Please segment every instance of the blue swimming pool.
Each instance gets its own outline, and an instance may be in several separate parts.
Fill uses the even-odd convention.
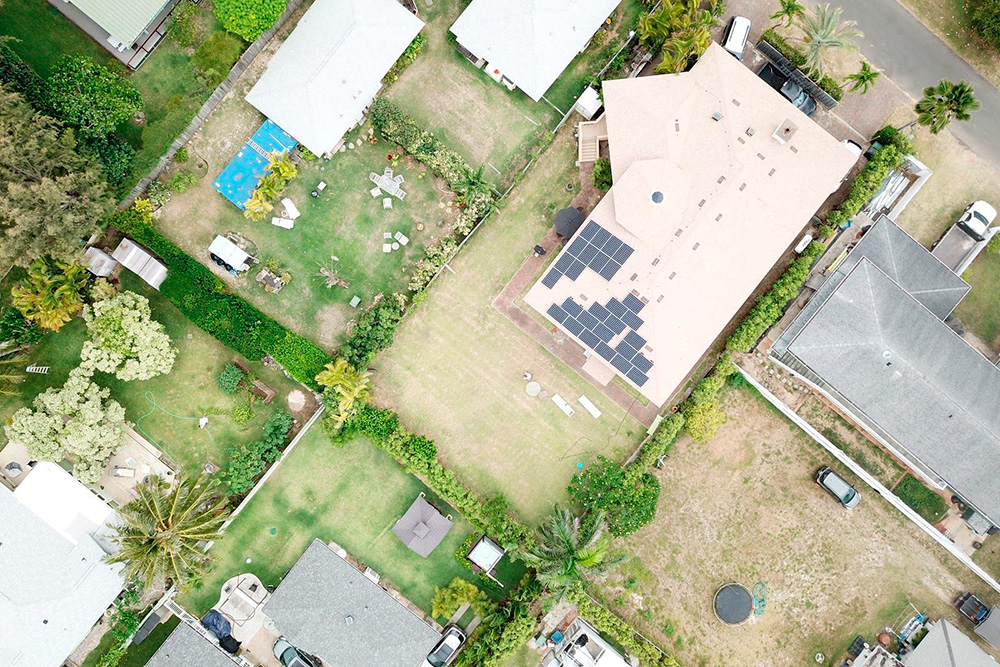
[[[275,152],[290,151],[297,143],[292,137],[274,123],[267,119],[217,177],[213,184],[214,188],[239,208],[243,210],[245,202],[249,199],[267,170],[270,153]]]

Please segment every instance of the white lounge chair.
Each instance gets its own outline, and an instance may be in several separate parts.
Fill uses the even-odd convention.
[[[405,246],[409,243],[409,238],[405,235],[400,232],[396,232],[394,238],[398,241],[400,245]]]
[[[297,208],[294,204],[291,199],[287,198],[283,198],[281,202],[285,208],[285,211],[289,219],[293,220],[297,219],[301,215]]]
[[[275,226],[286,229],[292,229],[294,226],[294,221],[292,220],[280,217],[273,217],[271,223]]]

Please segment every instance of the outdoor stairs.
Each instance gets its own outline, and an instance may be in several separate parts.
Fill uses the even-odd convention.
[[[600,142],[607,139],[607,126],[605,117],[603,114],[598,120],[581,122],[578,127],[578,161],[580,164],[595,162],[600,156]]]
[[[49,374],[50,366],[44,366],[32,365],[26,367],[25,371],[28,373],[41,374]]]

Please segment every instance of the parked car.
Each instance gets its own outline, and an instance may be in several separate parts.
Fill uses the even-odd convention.
[[[466,640],[466,636],[464,632],[456,626],[453,625],[446,628],[441,639],[424,661],[422,667],[445,667],[451,663]]]
[[[990,614],[990,609],[976,596],[972,592],[967,592],[959,596],[954,605],[961,615],[967,618],[977,625],[981,624]]]
[[[993,206],[982,200],[977,200],[968,206],[963,212],[956,224],[971,237],[980,242],[986,240],[988,232],[998,213]]]
[[[817,472],[815,476],[815,482],[837,499],[845,508],[850,509],[857,507],[860,501],[860,494],[841,476],[827,466],[823,466]]]
[[[316,657],[305,653],[295,647],[283,637],[277,640],[273,646],[273,654],[284,667],[322,667],[321,661]]]
[[[797,108],[808,116],[812,116],[815,112],[818,106],[816,100],[809,95],[800,85],[791,79],[788,79],[781,87],[780,92]]]
[[[722,42],[722,47],[739,60],[742,61],[746,45],[749,37],[751,22],[748,18],[740,16],[734,16],[730,21],[724,34]]]

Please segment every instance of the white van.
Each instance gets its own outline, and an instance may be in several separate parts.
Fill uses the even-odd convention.
[[[726,50],[739,60],[742,61],[745,48],[749,37],[751,22],[748,18],[740,16],[734,16],[731,20],[724,34],[722,45]]]

